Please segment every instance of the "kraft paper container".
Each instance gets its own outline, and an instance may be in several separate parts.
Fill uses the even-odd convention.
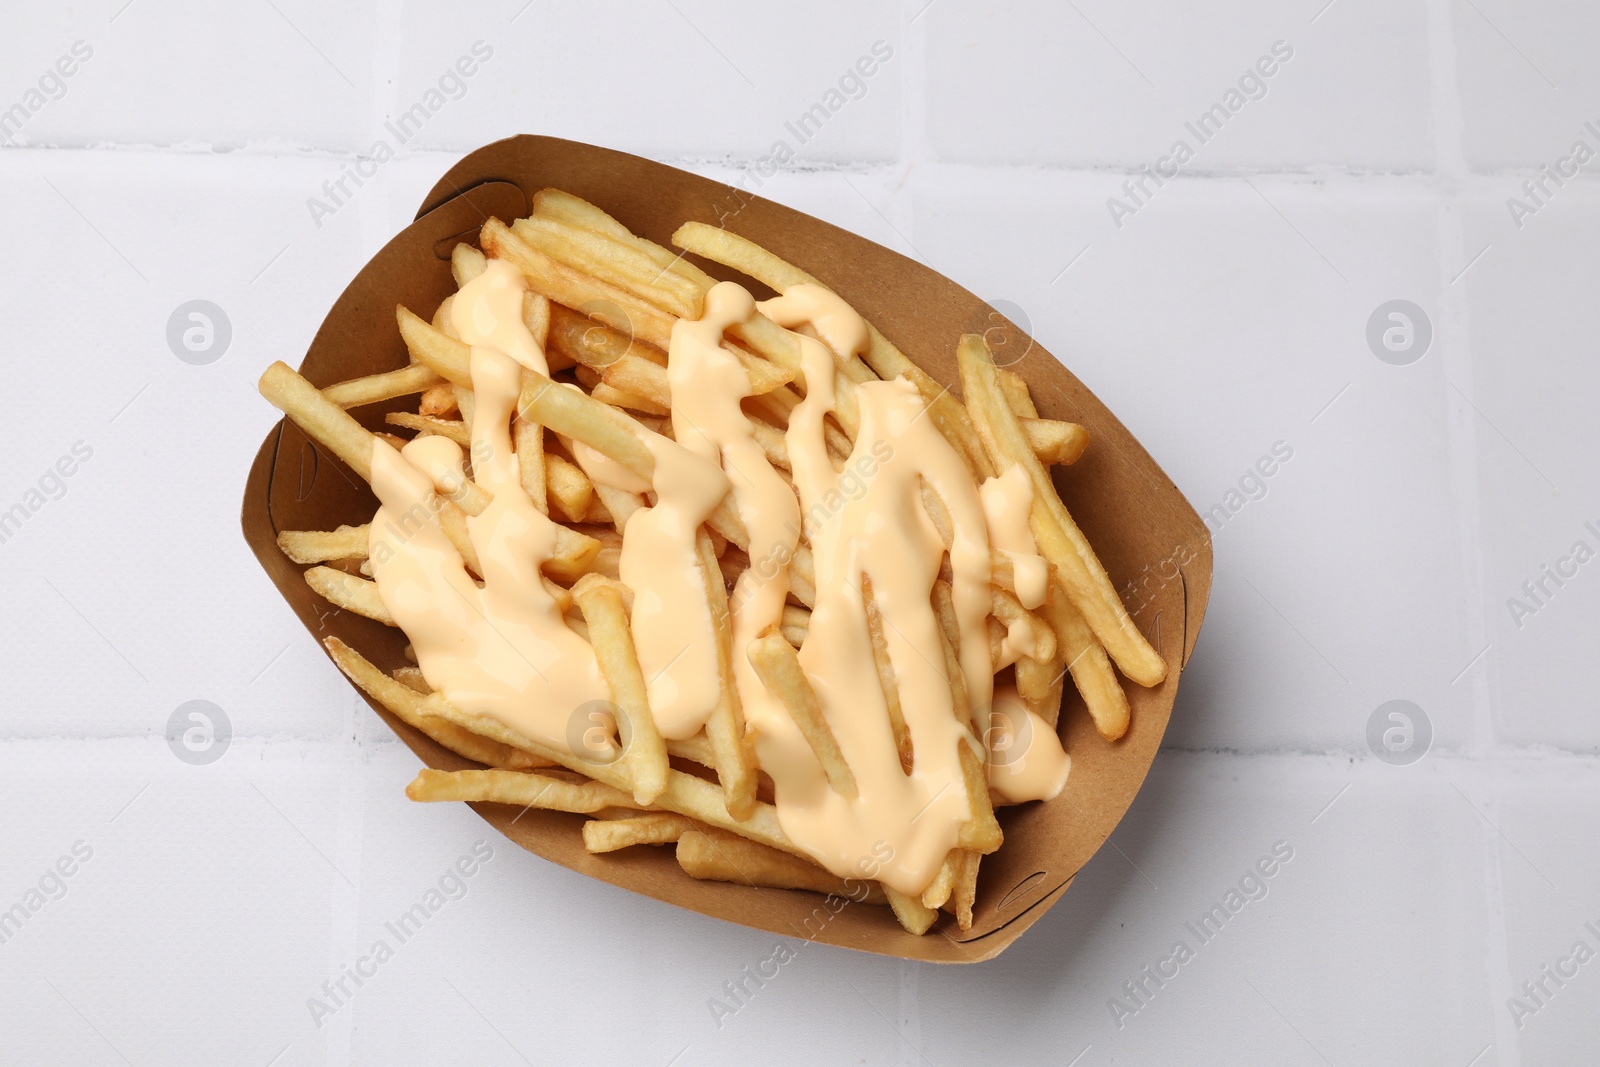
[[[815,218],[710,180],[632,155],[549,137],[519,136],[477,149],[452,168],[429,194],[416,220],[370,260],[331,309],[299,369],[317,386],[402,366],[409,360],[393,319],[397,302],[427,317],[453,288],[447,254],[457,240],[473,241],[488,216],[508,221],[526,215],[531,195],[544,186],[560,187],[598,204],[636,232],[664,245],[683,220],[720,224],[788,258],[836,290],[938,381],[956,383],[955,347],[960,333],[986,330],[999,356],[1028,381],[1042,417],[1079,421],[1092,433],[1091,447],[1075,466],[1054,470],[1060,493],[1119,587],[1138,579],[1144,592],[1129,607],[1172,668],[1160,688],[1129,686],[1133,725],[1117,744],[1102,741],[1070,684],[1061,718],[1073,766],[1064,794],[1054,800],[1000,810],[1006,843],[982,863],[973,928],[962,933],[947,916],[923,938],[902,932],[886,908],[852,904],[833,914],[817,894],[696,881],[681,873],[670,847],[638,847],[596,857],[582,849],[579,816],[530,810],[513,824],[516,808],[475,804],[480,816],[517,844],[553,862],[659,900],[776,934],[911,959],[969,963],[998,955],[1055,904],[1119,822],[1143,781],[1167,726],[1182,670],[1196,642],[1210,587],[1212,556],[1207,528],[1166,475],[1108,409],[1049,353],[971,293],[923,265]],[[266,438],[248,476],[242,511],[243,532],[267,573],[314,637],[338,636],[386,670],[403,664],[403,633],[330,606],[313,594],[273,540],[280,529],[325,529],[368,521],[377,505],[365,483],[285,419]],[[429,766],[455,770],[473,765],[395,719],[369,698],[377,715]],[[366,424],[377,429],[386,410],[414,409],[414,397],[355,411]],[[730,277],[730,271],[701,262],[713,276]]]

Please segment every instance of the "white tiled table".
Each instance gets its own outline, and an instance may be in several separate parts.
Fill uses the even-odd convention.
[[[55,892],[0,949],[0,1064],[932,1063],[1582,1064],[1600,1047],[1600,961],[1557,983],[1542,975],[1582,942],[1600,952],[1600,721],[1590,673],[1600,637],[1600,562],[1589,562],[1516,621],[1506,602],[1581,542],[1600,550],[1598,161],[1515,227],[1505,201],[1582,139],[1600,150],[1600,18],[1591,4],[1472,0],[1180,3],[826,3],[750,16],[731,0],[602,5],[510,0],[462,13],[284,0],[230,6],[99,0],[63,12],[10,14],[0,38],[0,110],[18,101],[0,168],[5,211],[5,429],[0,505],[42,503],[0,546],[0,910],[41,884]],[[371,716],[281,603],[240,540],[236,513],[244,469],[274,415],[252,387],[268,360],[298,360],[334,296],[460,153],[511,132],[551,133],[640,152],[728,180],[762,155],[879,40],[893,53],[762,192],[913,255],[1019,314],[1129,424],[1203,513],[1280,441],[1293,456],[1218,532],[1211,609],[1162,754],[1128,817],[1057,908],[999,960],[978,967],[926,967],[811,946],[721,1027],[706,1002],[775,940],[593,883],[510,847],[461,806],[412,806],[401,794],[416,762]],[[455,900],[319,1026],[306,1003],[480,838],[495,852]],[[1213,140],[1118,228],[1106,204],[1280,41],[1293,52]],[[306,203],[480,41],[492,53],[354,197],[317,225]],[[1108,1006],[1278,843],[1294,853],[1252,902],[1131,1015]],[[221,761],[197,768],[176,760],[162,738],[171,712],[192,698],[224,707],[237,735]],[[192,367],[167,349],[167,317],[193,297],[222,306],[234,336],[220,361]],[[1414,701],[1432,723],[1433,749],[1407,767],[1373,757],[1367,718],[1389,699]],[[1373,309],[1399,298],[1425,309],[1434,342],[1412,365],[1380,362],[1364,337]],[[92,54],[34,98],[25,94],[80,40]],[[81,441],[72,477],[28,491]],[[1543,978],[1534,1014],[1507,1004]]]

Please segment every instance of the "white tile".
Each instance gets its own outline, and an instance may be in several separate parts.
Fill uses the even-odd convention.
[[[12,742],[0,748],[5,805],[10,811],[53,809],[47,830],[7,830],[5,889],[8,907],[79,842],[89,857],[66,882],[66,895],[46,903],[4,947],[0,986],[7,993],[7,1052],[35,1063],[59,1054],[53,1042],[81,1051],[82,1062],[268,1061],[288,1043],[304,1009],[293,996],[303,976],[325,968],[331,923],[344,886],[328,863],[351,866],[339,843],[340,789],[349,764],[334,751],[265,752],[247,744],[210,768],[184,765],[158,740],[95,742]]]
[[[899,90],[905,59],[897,58],[898,6],[881,0],[865,5],[834,1],[807,7],[807,17],[719,0],[697,0],[622,8],[562,2],[526,6],[526,0],[507,1],[465,17],[457,10],[412,5],[405,15],[394,111],[407,112],[445,77],[445,99],[414,139],[414,145],[464,150],[519,132],[555,135],[654,156],[755,159],[772,155],[781,141],[799,164],[894,157],[898,150]],[[450,75],[453,65],[478,42],[487,57],[459,90]],[[801,118],[820,104],[810,123]]]
[[[1549,744],[1592,753],[1600,743],[1591,699],[1571,683],[1592,651],[1600,623],[1600,563],[1578,564],[1578,557],[1600,556],[1600,481],[1591,459],[1600,443],[1593,413],[1600,400],[1600,371],[1588,354],[1600,317],[1591,295],[1595,279],[1591,243],[1600,232],[1600,190],[1586,185],[1567,189],[1516,230],[1490,178],[1487,190],[1470,200],[1464,213],[1467,253],[1489,247],[1464,280],[1470,298],[1472,371],[1468,400],[1456,397],[1476,450],[1478,510],[1481,517],[1482,595],[1490,647],[1486,656],[1498,738],[1515,744]]]
[[[8,20],[6,67],[14,76],[7,79],[5,108],[20,100],[31,110],[16,141],[31,144],[199,144],[220,152],[244,145],[266,143],[351,151],[363,144],[383,95],[383,73],[369,44],[376,5],[348,3],[329,5],[285,0],[233,10],[200,3],[162,4],[103,0],[81,9],[32,8]],[[63,55],[84,57],[74,73],[38,107],[26,95]]]
[[[1503,1027],[1515,1035],[1525,1063],[1557,1062],[1570,1050],[1592,1047],[1600,1037],[1600,956],[1600,906],[1593,893],[1600,868],[1590,850],[1572,848],[1573,840],[1591,839],[1600,828],[1600,805],[1592,790],[1593,762],[1554,759],[1531,765],[1528,773],[1502,787],[1502,796],[1486,813],[1497,825],[1489,844],[1504,888],[1507,972],[1495,1006]],[[1576,948],[1581,940],[1588,952]]]
[[[117,183],[95,180],[83,153],[9,153],[0,158],[0,182],[6,194],[37,206],[15,219],[7,282],[29,293],[29,313],[14,322],[17,350],[34,354],[9,368],[14,387],[38,399],[12,413],[20,444],[9,452],[3,507],[40,502],[27,494],[77,442],[89,457],[0,548],[0,587],[31,610],[0,614],[0,630],[13,654],[6,672],[15,697],[3,728],[27,735],[160,733],[177,704],[200,697],[222,705],[241,734],[328,733],[351,696],[272,588],[242,540],[238,517],[246,470],[276,413],[256,394],[255,380],[273,358],[298,363],[327,308],[371,250],[356,214],[318,233],[303,210],[304,194],[321,178],[322,164],[243,157],[172,157],[151,153],[99,154],[121,174]],[[167,319],[181,303],[199,297],[218,303],[231,323],[232,341],[220,360],[200,367],[181,362],[167,346]]]
[[[1600,119],[1594,104],[1600,81],[1590,60],[1590,46],[1600,30],[1600,14],[1590,5],[1572,3],[1527,7],[1504,0],[1452,0],[1448,10],[1453,29],[1462,123],[1462,147],[1469,165],[1478,170],[1518,169],[1533,171],[1566,155],[1575,140],[1583,137],[1595,149],[1596,137],[1583,129],[1585,122]]]
[[[1452,932],[1481,926],[1485,907],[1474,815],[1434,774],[1387,766],[1350,771],[1340,762],[1313,760],[1229,760],[1224,768],[1205,758],[1165,756],[1127,818],[1049,916],[986,970],[981,993],[994,1007],[993,1026],[971,1026],[974,985],[963,971],[928,969],[922,979],[922,1027],[928,1050],[960,1050],[948,1059],[975,1060],[986,1054],[998,1028],[1037,1058],[1065,1062],[1091,1045],[1082,1063],[1218,1061],[1261,1063],[1374,1062],[1467,1062],[1493,1035],[1485,1020],[1488,987],[1477,944]],[[1274,874],[1246,883],[1240,896],[1255,895],[1220,925],[1197,926],[1202,916],[1228,896],[1276,846],[1290,860],[1266,865]],[[1193,958],[1168,966],[1162,986],[1146,978],[1141,1004],[1123,986],[1171,955],[1182,940]],[[1349,790],[1319,817],[1318,812],[1348,784]],[[1129,1011],[1112,1012],[1113,997]]]
[[[1346,0],[1317,17],[1318,4],[1292,11],[1262,1],[1177,10],[1167,5],[1092,3],[1057,5],[1041,2],[940,5],[927,11],[928,138],[938,159],[1130,169],[1156,164],[1182,140],[1194,154],[1186,169],[1330,167],[1389,170],[1426,168],[1432,157],[1426,23],[1421,4]],[[1201,129],[1200,116],[1219,103],[1226,118]]]

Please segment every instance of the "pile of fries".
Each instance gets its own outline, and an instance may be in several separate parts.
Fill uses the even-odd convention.
[[[824,893],[890,906],[903,928],[921,935],[947,910],[961,929],[970,928],[980,857],[1000,846],[1001,834],[981,762],[971,760],[972,821],[932,881],[919,896],[829,872],[800,850],[782,830],[768,779],[753,755],[736,700],[724,700],[700,735],[662,742],[656,733],[628,619],[632,593],[619,580],[620,531],[639,501],[590,479],[569,447],[576,441],[648,479],[651,465],[630,425],[672,435],[667,350],[675,321],[699,317],[714,280],[684,256],[687,252],[741,272],[777,293],[818,280],[739,235],[690,222],[672,237],[680,253],[640,238],[599,208],[558,189],[536,194],[531,216],[507,225],[493,218],[482,227],[478,246],[457,244],[450,263],[458,287],[485,271],[488,256],[513,264],[527,281],[522,320],[546,354],[551,377],[529,373],[511,430],[523,489],[562,531],[543,577],[574,629],[594,647],[627,746],[621,758],[596,758],[580,744],[571,753],[520,735],[499,721],[455,708],[410,664],[387,674],[336,637],[324,642],[334,661],[357,685],[401,720],[485,769],[420,772],[406,791],[413,800],[490,802],[588,815],[582,842],[594,854],[643,845],[674,844],[679,865],[692,877]],[[930,418],[970,470],[975,484],[1020,465],[1033,487],[1028,526],[1049,568],[1049,599],[1034,611],[1022,606],[1008,557],[994,553],[990,646],[998,662],[1003,639],[1020,624],[1034,629],[1033,653],[1003,669],[1030,710],[1056,728],[1064,677],[1070,673],[1102,737],[1117,740],[1128,727],[1129,705],[1112,663],[1140,686],[1158,685],[1168,668],[1130,619],[1101,564],[1054,489],[1048,467],[1075,462],[1089,441],[1081,425],[1040,418],[1022,378],[995,364],[981,336],[959,338],[961,402],[872,327],[867,351],[839,362],[827,442],[837,462],[851,454],[857,423],[852,390],[860,383],[904,377],[922,394]],[[401,448],[410,435],[439,435],[470,448],[473,411],[471,350],[451,326],[450,296],[428,318],[398,307],[397,326],[413,362],[402,368],[318,389],[280,362],[262,376],[260,391],[317,442],[370,481],[375,438]],[[836,789],[848,788],[850,775],[797,663],[816,593],[804,558],[797,557],[781,627],[743,651],[806,735]],[[805,394],[797,336],[759,313],[724,337],[750,376],[753,394],[744,406],[773,467],[788,470],[784,433],[789,414]],[[369,526],[279,533],[279,545],[329,604],[395,626],[370,574]],[[719,641],[729,642],[727,595],[751,561],[726,501],[700,531],[707,594]],[[485,508],[487,495],[467,474],[431,516],[474,574],[480,572],[465,521]],[[387,413],[383,432],[368,431],[348,410],[415,394],[416,411]],[[897,706],[895,673],[866,589],[879,676],[891,713]],[[949,648],[957,638],[948,582],[937,582],[931,596]],[[973,722],[974,748],[996,756],[989,724]],[[722,685],[733,688],[724,648]]]

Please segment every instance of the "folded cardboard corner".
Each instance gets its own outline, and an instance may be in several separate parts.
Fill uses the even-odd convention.
[[[845,230],[729,186],[636,156],[552,137],[519,136],[485,146],[462,159],[434,186],[415,221],[379,251],[348,286],[326,317],[299,369],[317,386],[402,366],[409,358],[394,324],[397,303],[426,316],[454,289],[448,259],[456,241],[473,241],[486,218],[512,219],[526,214],[532,193],[547,186],[563,188],[603,207],[640,235],[666,245],[680,223],[696,219],[744,235],[812,273],[837,291],[940,383],[956,383],[955,342],[962,332],[988,332],[1029,384],[1042,417],[1076,421],[1089,429],[1092,443],[1078,464],[1054,472],[1062,496],[1119,588],[1130,587],[1129,610],[1171,667],[1166,681],[1151,690],[1127,684],[1133,718],[1127,736],[1113,744],[1102,741],[1070,684],[1062,711],[1064,739],[1074,762],[1065,792],[1053,801],[1000,809],[1006,843],[982,863],[972,929],[961,932],[947,916],[924,938],[903,932],[886,909],[845,904],[813,894],[693,880],[681,871],[670,848],[638,847],[596,857],[582,848],[579,816],[478,804],[477,813],[516,844],[575,871],[697,912],[789,937],[932,962],[975,962],[997,956],[1053,906],[1121,819],[1146,776],[1168,723],[1180,678],[1199,633],[1211,582],[1211,545],[1205,524],[1145,450],[1100,401],[1050,353],[983,301],[933,270]],[[367,523],[377,503],[362,480],[284,420],[265,439],[248,476],[242,512],[244,535],[275,585],[317,641],[336,635],[386,670],[403,664],[404,634],[322,602],[275,544],[278,531]],[[454,770],[474,765],[396,719],[369,697],[373,709],[427,766]],[[373,429],[415,399],[404,398],[353,412]],[[714,277],[734,277],[724,268],[700,262]]]

